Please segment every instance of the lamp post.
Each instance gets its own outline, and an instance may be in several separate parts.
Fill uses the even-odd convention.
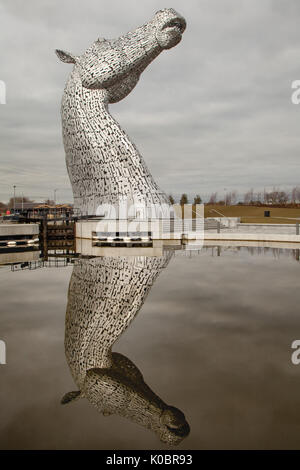
[[[14,215],[15,213],[15,204],[16,206],[15,195],[16,185],[13,185],[14,191],[14,204],[13,202],[14,206]]]
[[[54,188],[54,197],[55,211],[55,220],[56,218],[56,193],[58,189],[57,187],[55,190]],[[56,221],[55,222],[56,224]]]
[[[58,189],[56,189],[58,188],[54,189],[54,202],[56,206],[56,193]]]

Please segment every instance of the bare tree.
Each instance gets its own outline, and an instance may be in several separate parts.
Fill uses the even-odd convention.
[[[273,202],[273,194],[271,192],[265,191],[264,194],[264,203],[268,204],[272,204]]]
[[[286,205],[288,201],[288,194],[284,191],[280,191],[278,194],[278,203],[282,205]]]
[[[256,195],[256,201],[261,204],[262,202],[263,204],[264,198],[264,193],[262,192],[257,192]]]
[[[238,202],[237,201],[238,196],[236,191],[232,191],[231,194],[231,204],[234,205]]]
[[[291,197],[291,201],[294,203],[299,203],[300,201],[300,187],[298,186],[297,186],[292,189]]]
[[[254,191],[252,187],[248,192],[245,193],[244,198],[244,203],[247,204],[251,204],[254,200]]]
[[[225,205],[229,205],[229,207],[232,203],[231,192],[229,192],[225,194],[225,198],[224,201]]]
[[[264,202],[268,204],[271,204],[286,205],[289,199],[289,194],[285,191],[281,191],[275,188],[272,189],[274,190],[267,192],[266,190],[264,193]]]
[[[2,213],[6,211],[7,209],[7,204],[0,202],[0,213]]]
[[[216,204],[217,200],[217,192],[215,192],[211,194],[210,198],[208,203],[211,204]]]
[[[226,192],[225,199],[225,205],[232,205],[236,204],[237,198],[237,193],[236,191],[232,191],[227,193]]]
[[[8,203],[8,208],[13,208],[14,206],[14,200],[17,203],[34,202],[27,197],[18,196],[16,197],[11,197]]]

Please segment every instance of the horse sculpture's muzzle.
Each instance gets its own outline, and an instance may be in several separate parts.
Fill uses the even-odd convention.
[[[158,42],[163,49],[168,49],[173,47],[181,41],[182,35],[186,28],[186,22],[184,18],[173,9],[168,9],[166,10],[162,10],[156,13],[156,17],[158,21],[158,30],[156,36]]]
[[[175,18],[168,21],[163,25],[162,30],[175,31],[177,31],[178,34],[182,34],[184,31],[186,27],[186,23],[184,19],[181,17],[175,17]]]

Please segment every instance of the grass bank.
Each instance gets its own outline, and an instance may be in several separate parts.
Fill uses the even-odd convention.
[[[213,205],[209,204],[205,205],[204,214],[205,217],[221,217],[217,212],[221,213],[226,217],[240,217],[242,223],[262,223],[285,224],[292,224],[297,222],[296,218],[300,219],[300,208],[281,208],[269,206],[258,206],[260,207],[252,206],[238,205],[226,206],[217,204]],[[270,211],[270,217],[264,217],[264,211]]]

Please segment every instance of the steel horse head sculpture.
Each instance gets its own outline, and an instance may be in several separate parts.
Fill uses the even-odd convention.
[[[168,199],[155,182],[136,147],[108,111],[108,104],[118,102],[127,96],[136,85],[142,72],[163,50],[172,48],[179,43],[186,26],[185,19],[173,9],[164,9],[157,12],[152,20],[133,31],[115,40],[98,39],[81,57],[56,49],[57,56],[64,62],[75,64],[65,88],[62,103],[62,125],[67,167],[72,186],[74,199],[74,208],[84,214],[97,214],[97,209],[103,204],[117,205],[122,200],[158,206],[168,203]]]

